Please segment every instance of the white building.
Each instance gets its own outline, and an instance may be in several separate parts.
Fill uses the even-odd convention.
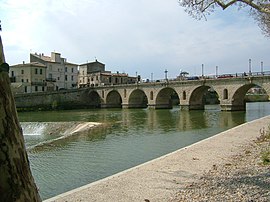
[[[37,62],[27,63],[23,62],[23,64],[19,64],[11,66],[10,67],[9,75],[11,82],[11,86],[13,90],[13,92],[18,93],[23,93],[40,92],[47,91],[46,78],[46,66],[42,64]]]
[[[50,57],[43,54],[39,54],[35,53],[35,54],[30,53],[30,62],[38,62],[46,66],[46,76],[47,90],[50,91],[64,89],[70,89],[77,88],[78,82],[78,65],[67,62],[66,58],[62,58],[60,53],[58,53],[52,52]]]

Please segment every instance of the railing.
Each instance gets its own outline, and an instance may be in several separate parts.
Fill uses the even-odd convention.
[[[46,83],[44,82],[31,82],[31,85],[36,86],[46,86]]]
[[[46,78],[46,81],[51,82],[56,82],[56,79],[54,78]]]
[[[230,74],[209,75],[199,76],[184,77],[171,79],[159,79],[151,81],[151,80],[144,81],[141,83],[162,83],[180,81],[190,81],[206,79],[217,79],[232,78],[236,78],[253,77],[270,76],[270,71],[265,71],[263,72],[250,72],[246,73],[246,72]]]
[[[12,77],[10,77],[10,81],[11,83],[15,83],[16,81],[16,77],[14,76]]]

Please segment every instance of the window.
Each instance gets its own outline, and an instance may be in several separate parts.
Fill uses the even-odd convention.
[[[24,87],[24,92],[27,93],[27,86]]]
[[[38,74],[38,70],[39,69],[35,68],[35,74]]]
[[[226,89],[224,89],[223,94],[223,99],[228,99],[228,90]]]
[[[74,72],[74,68],[72,68],[71,70],[72,74]]]
[[[67,72],[67,67],[65,67],[65,72]]]
[[[40,75],[42,75],[42,69],[40,69]]]
[[[69,80],[68,79],[68,76],[66,74],[65,76],[65,81]]]
[[[21,70],[21,74],[24,74],[24,70]]]
[[[60,77],[58,77],[58,80],[60,80]]]
[[[72,75],[71,78],[72,82],[74,79],[74,77]]]
[[[24,82],[24,79],[21,79],[21,82]]]
[[[14,71],[12,71],[11,74],[12,77],[16,76],[14,75]]]
[[[183,100],[186,100],[186,91],[183,91]]]
[[[35,86],[35,91],[38,91],[38,86]]]

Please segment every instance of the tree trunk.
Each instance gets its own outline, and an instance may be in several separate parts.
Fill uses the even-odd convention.
[[[38,191],[33,178],[31,172],[24,142],[22,131],[18,119],[15,103],[12,92],[11,92],[9,76],[6,68],[7,64],[4,69],[3,63],[5,63],[2,41],[0,36],[0,106],[0,201],[7,202],[12,202],[16,201],[21,202],[36,202],[41,201]]]

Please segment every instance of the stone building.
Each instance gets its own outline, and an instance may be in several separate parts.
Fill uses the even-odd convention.
[[[105,68],[105,64],[102,63],[96,60],[94,62],[90,62],[85,64],[79,65],[79,78],[78,76],[79,87],[85,87],[98,86],[111,85],[128,84],[132,84],[137,82],[137,77],[131,77],[127,75],[129,74],[123,73],[118,73],[120,72],[115,73],[111,73],[111,71],[106,71]]]
[[[35,54],[30,53],[30,62],[37,62],[42,64],[46,66],[46,76],[47,90],[49,91],[65,89],[70,89],[77,88],[78,82],[78,65],[67,62],[66,58],[62,58],[60,53],[52,52],[51,51],[51,56],[46,56],[43,54],[39,54],[35,53]]]
[[[40,63],[36,62],[27,63],[23,62],[23,64],[19,64],[11,66],[10,65],[10,69],[9,74],[11,82],[11,86],[14,92],[17,93],[25,93],[38,92],[47,91],[46,80],[46,66]]]

